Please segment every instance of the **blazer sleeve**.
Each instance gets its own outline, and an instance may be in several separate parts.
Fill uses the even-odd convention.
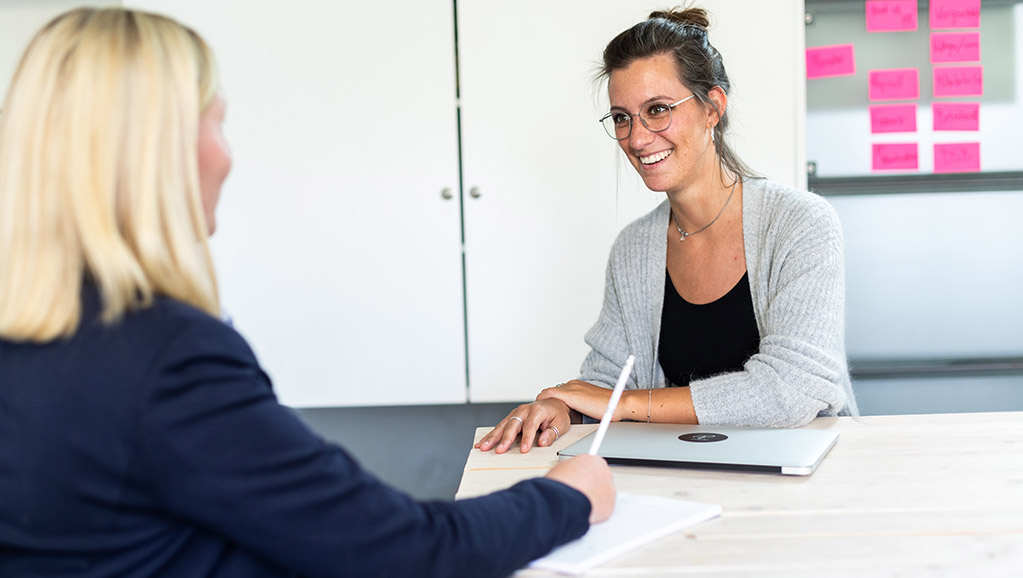
[[[836,414],[851,400],[847,399],[848,372],[844,344],[844,265],[841,229],[835,210],[821,200],[808,210],[788,215],[772,223],[772,227],[792,230],[784,239],[774,244],[770,255],[768,299],[761,325],[760,349],[745,364],[743,370],[692,382],[690,386],[694,407],[700,423],[764,427],[789,427],[805,425],[820,414]]]
[[[160,357],[140,406],[139,473],[170,514],[222,535],[256,554],[304,575],[399,576],[503,576],[586,532],[591,505],[583,494],[563,484],[545,479],[529,480],[488,496],[454,502],[420,502],[386,485],[360,467],[346,451],[317,437],[289,410],[279,404],[247,344],[234,331],[211,319],[209,324],[189,325],[171,339]]]

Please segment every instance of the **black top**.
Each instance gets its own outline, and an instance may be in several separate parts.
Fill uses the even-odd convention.
[[[587,531],[590,506],[586,496],[563,484],[541,477],[488,496],[451,502],[420,503],[380,482],[343,450],[312,433],[293,412],[277,403],[269,380],[242,337],[220,321],[182,303],[163,299],[108,326],[98,322],[99,295],[87,289],[81,325],[75,336],[44,344],[14,343],[0,338],[0,576],[158,576],[163,577],[374,576],[502,576]]]
[[[688,386],[691,381],[723,373],[742,370],[745,361],[759,350],[760,338],[753,307],[748,272],[740,280],[726,295],[711,303],[699,305],[689,303],[678,294],[666,269],[665,291],[658,350],[658,359],[670,386]]]

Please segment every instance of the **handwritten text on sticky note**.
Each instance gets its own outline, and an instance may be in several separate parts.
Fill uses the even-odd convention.
[[[914,170],[918,169],[918,147],[917,143],[901,143],[897,144],[873,144],[873,157],[872,166],[874,171],[895,170]]]
[[[872,70],[869,74],[869,85],[868,92],[870,101],[893,100],[914,100],[919,98],[919,70],[915,68],[906,68],[902,69],[892,69]]]
[[[965,96],[981,96],[983,92],[983,66],[943,66],[933,68],[933,93],[935,98]]]
[[[852,44],[814,47],[806,49],[806,58],[807,78],[811,79],[851,75],[855,73],[854,49]]]
[[[979,113],[980,107],[979,103],[946,103],[936,102],[932,104],[933,118],[933,130],[938,131],[979,131]]]
[[[980,58],[980,32],[956,32],[954,33],[932,33],[930,38],[931,50],[931,63],[962,62],[978,62]]]
[[[963,172],[980,172],[980,142],[968,143],[934,144],[934,173]]]
[[[866,28],[868,32],[916,31],[918,27],[918,8],[916,0],[867,0],[866,5]]]
[[[917,104],[900,104],[898,105],[873,105],[869,107],[871,122],[871,133],[908,132],[915,132],[917,128],[916,122]]]
[[[929,24],[931,29],[980,28],[980,0],[929,0]]]

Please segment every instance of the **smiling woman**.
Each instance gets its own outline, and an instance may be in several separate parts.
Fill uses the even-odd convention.
[[[636,367],[614,419],[749,426],[786,427],[804,425],[819,415],[853,414],[857,412],[848,374],[844,342],[844,289],[842,237],[835,211],[819,197],[756,177],[727,144],[729,79],[721,56],[708,40],[708,16],[701,8],[652,13],[649,18],[616,36],[605,48],[601,73],[607,80],[611,111],[600,120],[649,189],[667,193],[663,204],[625,228],[616,240],[607,267],[604,305],[596,324],[585,336],[591,348],[577,379],[542,391],[535,402],[518,407],[476,446],[483,450],[507,451],[519,435],[521,451],[528,451],[534,442],[546,447],[582,416],[599,417],[605,408],[615,379],[629,354],[637,356]]]

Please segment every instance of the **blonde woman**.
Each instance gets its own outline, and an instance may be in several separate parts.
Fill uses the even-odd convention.
[[[503,575],[586,531],[589,523],[607,519],[614,504],[613,486],[606,463],[594,456],[559,464],[544,478],[523,482],[506,491],[457,503],[418,503],[378,482],[341,449],[322,441],[276,401],[269,382],[244,340],[220,321],[216,279],[205,239],[215,228],[214,209],[232,160],[221,130],[225,106],[208,46],[194,32],[164,17],[122,9],[78,9],[56,18],[35,36],[16,71],[0,122],[0,576],[134,576]]]

